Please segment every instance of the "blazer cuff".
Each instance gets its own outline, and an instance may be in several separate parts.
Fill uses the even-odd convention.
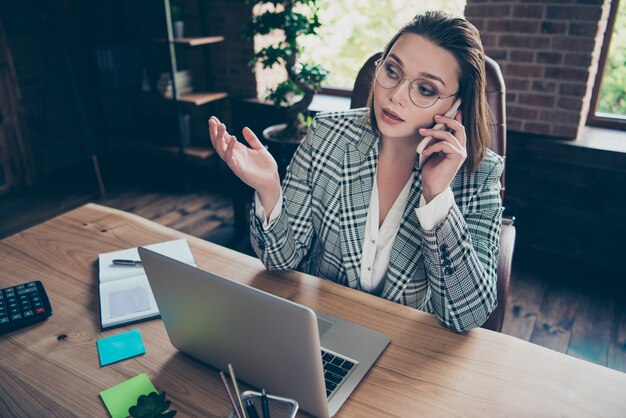
[[[419,207],[415,209],[416,215],[423,230],[431,230],[444,221],[448,214],[454,203],[454,195],[450,187],[439,194],[428,203],[427,204],[422,193],[420,200]]]

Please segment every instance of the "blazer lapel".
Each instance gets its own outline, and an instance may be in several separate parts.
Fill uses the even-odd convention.
[[[360,265],[364,232],[371,195],[378,156],[378,138],[371,133],[368,129],[364,129],[363,134],[355,141],[348,144],[344,158],[344,165],[341,180],[341,247],[343,262],[347,277],[349,287],[359,289]]]
[[[384,298],[397,302],[402,294],[406,286],[416,270],[417,264],[421,255],[421,242],[419,229],[420,225],[415,210],[418,206],[422,191],[421,171],[415,168],[413,172],[414,179],[411,188],[398,233],[392,248],[387,276],[382,295]]]

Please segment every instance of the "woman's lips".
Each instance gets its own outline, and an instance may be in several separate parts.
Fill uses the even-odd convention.
[[[405,121],[404,120],[400,118],[397,114],[389,109],[385,108],[381,109],[381,114],[384,121],[389,124],[396,125],[401,123]]]

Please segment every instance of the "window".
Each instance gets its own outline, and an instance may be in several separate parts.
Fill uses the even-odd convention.
[[[304,49],[301,59],[304,62],[318,63],[329,69],[330,73],[323,86],[327,92],[338,94],[349,95],[359,70],[368,57],[384,48],[387,41],[406,23],[417,13],[428,10],[443,10],[462,17],[466,0],[423,0],[417,3],[413,0],[346,0],[342,1],[318,0],[319,16],[322,24],[318,37],[300,38]],[[266,89],[285,79],[287,75],[273,69],[264,70],[257,66],[256,71],[259,97],[266,97]],[[259,50],[262,46],[272,43],[271,36],[255,38],[255,49]]]
[[[616,129],[626,129],[626,5],[626,1],[614,1],[612,3],[599,62],[598,71],[592,95],[592,100],[587,123],[590,125]]]

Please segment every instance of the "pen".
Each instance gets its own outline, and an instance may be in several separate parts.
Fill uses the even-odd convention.
[[[263,418],[270,418],[270,414],[269,409],[268,400],[265,388],[262,388],[261,393],[262,410],[263,414]]]
[[[118,259],[117,259],[112,260],[112,265],[129,266],[135,266],[142,265],[142,262],[139,260]]]
[[[254,402],[251,398],[247,398],[246,401],[246,411],[249,418],[259,418],[259,416],[255,406]]]
[[[241,397],[240,391],[238,385],[234,371],[234,369],[231,363],[229,363],[228,366],[229,371],[231,379],[232,379],[233,383],[240,407],[242,412],[243,418],[247,418],[246,414]]]
[[[223,371],[220,371],[219,374],[221,378],[230,400],[234,410],[238,418],[242,418],[237,405],[230,390],[226,377]]]

